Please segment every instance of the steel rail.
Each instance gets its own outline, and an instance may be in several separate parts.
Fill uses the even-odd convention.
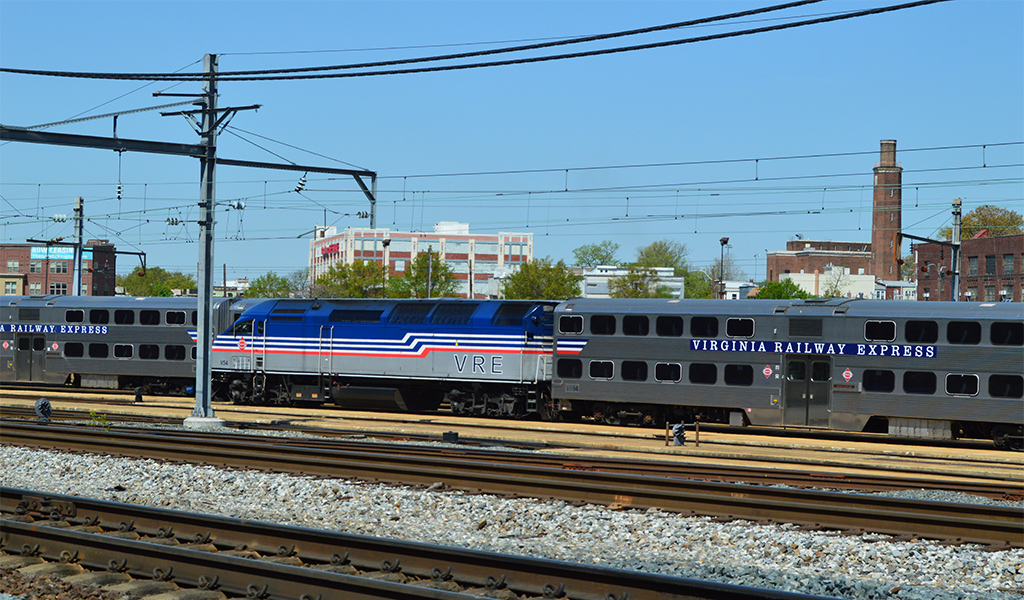
[[[452,488],[470,491],[576,501],[638,509],[657,508],[673,512],[769,522],[787,522],[825,529],[861,531],[1000,546],[1024,547],[1024,508],[913,500],[798,489],[769,487],[594,471],[583,471],[450,457],[441,452],[428,456],[396,456],[379,447],[371,451],[350,451],[293,445],[279,446],[269,439],[212,439],[201,434],[169,436],[143,431],[123,432],[91,431],[81,428],[29,425],[4,426],[4,443],[151,458],[196,462],[239,468],[255,468],[314,476],[348,478],[426,486],[440,481]]]
[[[117,528],[130,521],[133,532],[166,539],[168,530],[179,540],[205,539],[223,551],[243,546],[266,556],[277,556],[281,547],[307,565],[339,563],[337,556],[361,571],[379,571],[383,565],[400,565],[402,574],[428,581],[445,571],[462,588],[495,588],[497,581],[518,594],[555,598],[563,596],[580,600],[619,598],[661,600],[673,599],[808,600],[821,597],[684,578],[535,558],[266,523],[9,488],[0,488],[0,505],[5,513],[30,513],[69,522],[87,522]],[[32,524],[0,520],[6,549],[38,545],[43,556],[59,560],[62,552],[78,550],[78,560],[92,568],[106,568],[110,561],[128,560],[125,566],[130,574],[141,578],[155,572],[166,573],[172,569],[176,580],[193,587],[217,577],[221,590],[245,596],[249,590],[263,590],[265,600],[306,597],[387,598],[467,598],[466,594],[442,591],[301,567],[222,555],[217,553],[78,532],[46,525],[48,521]]]

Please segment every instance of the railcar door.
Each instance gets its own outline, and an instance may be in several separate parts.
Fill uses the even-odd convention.
[[[829,412],[831,388],[831,357],[827,355],[785,355],[785,376],[783,386],[784,410],[784,424],[792,426],[827,427],[829,423]]]
[[[16,371],[15,375],[16,381],[33,382],[43,382],[45,375],[46,342],[43,334],[18,334],[15,341],[16,345]]]

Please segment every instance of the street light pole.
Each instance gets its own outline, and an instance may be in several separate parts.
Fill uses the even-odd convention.
[[[724,282],[724,248],[729,241],[729,237],[720,238],[721,250],[719,282],[719,299],[725,299]]]

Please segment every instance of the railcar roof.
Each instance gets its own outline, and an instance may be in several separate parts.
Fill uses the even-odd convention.
[[[3,297],[2,305],[6,306],[29,307],[34,308],[51,307],[72,309],[77,308],[100,309],[98,308],[117,309],[142,308],[151,309],[196,309],[198,304],[196,297],[142,297],[120,296],[85,296],[45,295],[43,296],[21,296]],[[229,300],[217,298],[214,302]]]

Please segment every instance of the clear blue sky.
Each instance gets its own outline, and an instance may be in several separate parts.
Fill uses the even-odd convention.
[[[764,251],[780,249],[798,234],[813,239],[870,241],[871,181],[881,139],[896,139],[904,174],[904,231],[928,237],[950,222],[951,200],[963,197],[965,212],[983,203],[1024,211],[1024,2],[950,2],[826,24],[682,45],[568,60],[430,73],[334,79],[221,83],[220,106],[262,105],[259,111],[239,112],[219,139],[219,157],[367,169],[378,172],[378,226],[422,231],[445,219],[470,222],[472,232],[533,232],[536,255],[571,261],[573,248],[607,239],[622,245],[617,258],[632,261],[638,247],[663,238],[686,244],[692,264],[705,268],[720,256],[719,237],[730,237],[732,259],[751,277],[764,278]],[[305,67],[435,55],[654,26],[760,7],[769,2],[69,2],[0,0],[0,67],[44,70],[131,73],[199,72],[204,53],[220,54],[220,71]],[[75,197],[84,196],[89,238],[109,238],[122,250],[145,250],[149,264],[193,273],[198,259],[198,160],[19,143],[0,144],[0,237],[5,243],[72,235],[71,223],[52,223],[51,214],[72,212]],[[217,213],[216,282],[225,263],[229,278],[290,273],[307,266],[309,230],[325,221],[340,228],[370,225],[355,215],[369,206],[353,181],[310,174],[304,196],[293,192],[299,173],[218,167],[217,201],[244,199],[247,209]],[[0,123],[27,126],[175,102],[151,92],[198,93],[199,84],[75,79],[4,73],[0,75]],[[527,53],[534,56],[694,37],[894,4],[875,0],[864,2],[829,1],[716,26],[696,27]],[[198,144],[185,119],[144,112],[118,118],[119,137]],[[112,118],[50,128],[52,132],[110,136]],[[121,273],[136,265],[131,257],[120,258]],[[194,223],[168,227],[168,216]],[[119,179],[125,188],[120,203],[114,190]]]

